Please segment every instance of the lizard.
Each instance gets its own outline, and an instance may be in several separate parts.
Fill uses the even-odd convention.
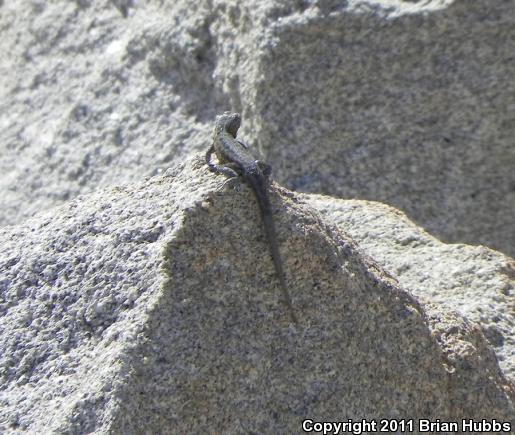
[[[227,182],[238,179],[242,177],[251,187],[258,203],[276,275],[279,281],[284,301],[290,313],[290,317],[294,324],[298,323],[292,304],[290,296],[286,285],[282,259],[280,254],[271,205],[268,192],[269,178],[271,174],[271,165],[256,159],[249,150],[246,144],[236,138],[241,122],[241,116],[237,113],[225,112],[216,118],[213,134],[213,141],[205,156],[208,167],[211,171],[228,177]],[[211,157],[214,152],[220,164],[218,165],[211,162]]]

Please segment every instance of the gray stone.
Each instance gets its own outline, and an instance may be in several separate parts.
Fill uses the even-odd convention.
[[[484,244],[515,256],[515,155],[513,118],[515,95],[515,9],[505,0],[452,0],[414,1],[388,0],[310,1],[189,1],[159,2],[57,1],[7,2],[1,4],[0,119],[0,222],[13,224],[39,211],[94,189],[158,173],[187,154],[207,147],[213,116],[226,108],[244,112],[243,135],[274,163],[276,178],[288,187],[301,191],[327,193],[341,197],[379,200],[394,205],[443,240]]]
[[[421,301],[441,304],[461,313],[465,317],[479,324],[495,351],[503,372],[514,382],[515,377],[515,263],[513,259],[483,246],[470,246],[462,244],[445,244],[415,225],[401,212],[384,204],[367,201],[349,200],[345,201],[319,195],[303,195],[305,203],[319,210],[325,220],[334,224],[343,232],[352,237],[364,254],[368,255],[396,278],[402,287],[407,288]]]
[[[477,325],[441,304],[420,303],[397,280],[360,251],[352,240],[322,220],[317,212],[301,204],[303,200],[274,184],[272,198],[289,287],[300,323],[296,328],[289,324],[287,311],[280,301],[280,294],[252,192],[243,185],[240,191],[220,187],[224,177],[212,175],[198,157],[147,181],[82,196],[20,224],[0,229],[0,340],[1,346],[0,431],[39,433],[301,433],[302,419],[341,421],[378,418],[483,419],[515,423],[515,390],[500,370],[494,353]]]
[[[185,66],[178,66],[176,58],[193,62],[187,66],[192,69],[210,62],[201,62],[203,40],[198,42],[195,33],[203,18],[194,5],[188,8],[189,16],[185,17],[178,1],[173,8],[148,5],[139,13],[121,2],[99,1],[66,1],[9,2],[1,6],[0,21],[2,36],[0,47],[5,55],[0,62],[0,190],[0,219],[4,225],[15,223],[41,210],[102,187],[130,181],[161,172],[173,160],[179,162],[190,152],[206,148],[211,131],[197,119],[207,117],[188,109],[188,100],[199,99],[214,101],[205,91],[213,86],[210,72],[201,68],[194,74]],[[215,115],[213,108],[205,107],[210,119]],[[121,12],[127,9],[130,14],[126,19]],[[203,77],[210,82],[202,85]],[[180,92],[190,93],[188,98]]]
[[[378,0],[354,2],[315,2],[301,10],[284,9],[271,18],[262,44],[264,52],[254,75],[257,88],[252,95],[252,108],[246,111],[253,116],[254,136],[266,152],[268,160],[276,163],[275,172],[280,182],[293,190],[328,194],[332,196],[382,201],[405,211],[409,217],[443,240],[487,245],[515,257],[515,120],[515,10],[512,3],[501,0],[472,0],[414,2]]]

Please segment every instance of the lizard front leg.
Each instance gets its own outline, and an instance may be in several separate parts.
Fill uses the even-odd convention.
[[[234,187],[238,185],[240,180],[240,167],[236,164],[230,162],[222,165],[218,165],[211,162],[211,157],[215,150],[214,145],[211,145],[207,152],[205,157],[209,170],[218,174],[222,174],[228,177],[222,186],[229,185],[230,187]]]

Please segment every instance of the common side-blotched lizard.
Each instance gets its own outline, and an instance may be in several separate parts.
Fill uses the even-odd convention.
[[[272,210],[268,193],[269,177],[271,173],[271,166],[255,158],[244,143],[235,138],[241,123],[241,116],[236,113],[226,112],[217,117],[213,137],[213,142],[206,154],[206,161],[211,171],[226,175],[230,180],[241,176],[251,186],[258,202],[261,213],[273,263],[282,290],[284,301],[288,308],[292,322],[297,323],[297,319],[293,309],[290,296],[286,285],[282,261],[279,250]],[[219,165],[212,163],[210,158],[214,152],[219,160]]]

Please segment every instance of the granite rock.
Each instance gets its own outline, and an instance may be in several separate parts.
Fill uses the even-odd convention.
[[[494,251],[486,247],[443,243],[410,221],[402,212],[384,204],[369,201],[345,200],[311,194],[302,196],[306,204],[317,209],[326,221],[332,223],[354,240],[364,254],[369,256],[397,279],[401,286],[406,288],[422,302],[441,304],[461,313],[464,317],[479,324],[495,351],[503,372],[515,383],[515,261],[499,252]]]
[[[207,148],[213,116],[226,109],[241,111],[244,117],[243,134],[275,167],[276,178],[287,187],[300,191],[324,193],[339,197],[378,200],[393,205],[443,240],[486,245],[515,256],[515,158],[513,113],[515,108],[515,9],[505,0],[448,0],[414,1],[391,0],[305,1],[271,0],[256,2],[230,0],[161,2],[64,0],[52,2],[36,0],[28,2],[2,2],[0,17],[2,59],[0,63],[0,221],[5,224],[17,223],[39,211],[95,189],[158,173],[191,152]]]
[[[0,341],[2,348],[0,366],[0,431],[38,433],[300,433],[303,419],[342,421],[351,419],[396,418],[456,420],[467,417],[515,423],[514,388],[499,368],[494,352],[477,324],[440,303],[420,303],[410,291],[359,249],[352,239],[322,219],[317,211],[302,204],[303,200],[274,183],[271,192],[287,280],[300,325],[292,326],[280,295],[260,221],[258,208],[250,189],[243,185],[239,191],[222,187],[223,177],[210,173],[198,157],[139,183],[96,192],[37,215],[21,224],[0,229]]]

